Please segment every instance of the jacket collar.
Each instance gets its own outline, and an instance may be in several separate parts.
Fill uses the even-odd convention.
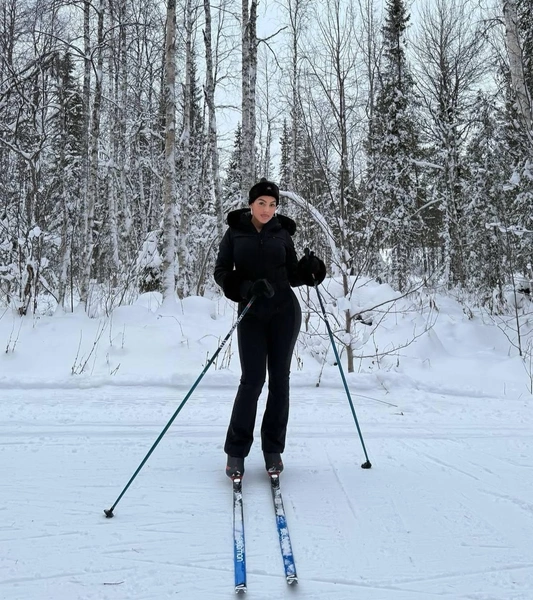
[[[249,208],[242,208],[230,212],[227,217],[227,222],[230,227],[243,231],[251,231],[250,227],[255,231],[251,222],[251,212]],[[274,231],[284,229],[292,236],[296,230],[296,224],[294,220],[284,215],[277,214],[262,228],[265,230],[270,230]]]

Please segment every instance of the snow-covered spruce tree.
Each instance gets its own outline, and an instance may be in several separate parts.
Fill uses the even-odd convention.
[[[400,291],[406,290],[420,242],[421,221],[417,213],[419,198],[416,161],[421,157],[421,152],[414,105],[413,78],[407,62],[405,33],[410,19],[403,0],[388,0],[386,6],[386,16],[383,28],[383,45],[381,69],[372,121],[369,129],[368,154],[368,167],[366,191],[366,208],[369,214],[368,222],[373,224],[367,244],[380,251],[389,253],[387,280]]]
[[[158,241],[156,232],[151,232],[147,237],[137,257],[138,287],[140,293],[158,291],[162,290],[161,269],[162,261],[158,249]]]
[[[196,73],[196,58],[193,41],[193,29],[195,18],[195,12],[188,1],[185,31],[186,60],[185,65],[186,76],[183,88],[181,108],[182,120],[179,138],[177,169],[179,192],[178,251],[179,274],[177,281],[177,290],[179,297],[185,297],[195,292],[198,283],[199,263],[203,261],[202,247],[207,235],[206,224],[207,193],[205,186],[207,172],[205,123],[201,100],[202,94]],[[207,227],[211,230],[211,223]]]
[[[226,176],[223,185],[223,209],[224,219],[228,211],[241,206],[242,176],[241,166],[242,160],[242,129],[239,122],[236,128],[233,146],[226,172]]]
[[[465,199],[465,210],[464,225],[467,236],[465,240],[465,275],[469,288],[475,291],[483,305],[491,309],[495,289],[499,291],[499,295],[503,294],[503,285],[508,278],[507,267],[509,260],[504,258],[506,253],[500,230],[501,225],[507,221],[508,215],[509,192],[504,189],[504,173],[509,171],[510,155],[501,131],[498,115],[500,109],[487,93],[479,92],[476,102],[478,108],[477,115],[466,150],[464,195]]]
[[[78,86],[71,54],[67,52],[62,55],[58,55],[56,63],[56,88],[57,106],[55,115],[52,119],[52,153],[50,169],[51,183],[51,204],[61,208],[55,212],[57,219],[52,229],[59,234],[59,251],[52,264],[54,289],[57,290],[57,304],[59,309],[69,308],[73,310],[73,291],[72,280],[74,273],[74,262],[80,251],[79,240],[80,222],[78,218],[83,189],[82,164],[84,133],[82,91]]]

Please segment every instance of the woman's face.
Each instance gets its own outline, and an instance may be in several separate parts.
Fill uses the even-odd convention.
[[[256,219],[257,222],[263,225],[269,222],[274,215],[277,207],[275,198],[271,196],[260,196],[250,205],[252,213],[252,217]]]

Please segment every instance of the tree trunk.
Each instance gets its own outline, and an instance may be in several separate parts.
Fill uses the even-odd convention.
[[[242,100],[241,104],[242,114],[242,135],[241,170],[242,174],[241,189],[243,200],[247,196],[249,188],[253,185],[255,178],[255,129],[256,125],[255,110],[255,90],[257,67],[257,40],[256,36],[257,0],[253,0],[249,11],[248,0],[242,0]]]
[[[190,290],[190,267],[188,259],[188,239],[190,210],[189,205],[191,194],[191,132],[192,128],[191,117],[192,95],[193,49],[192,41],[193,29],[193,10],[191,0],[186,0],[185,6],[184,25],[186,34],[185,43],[185,82],[183,98],[183,127],[180,152],[181,156],[181,193],[176,215],[178,234],[178,256],[179,274],[177,284],[177,291],[180,298],[186,297]]]
[[[204,0],[205,26],[204,36],[206,65],[206,74],[205,97],[209,112],[208,131],[208,143],[210,156],[211,178],[213,185],[214,204],[217,218],[217,235],[220,240],[222,238],[224,226],[223,201],[223,194],[222,183],[220,175],[220,164],[218,146],[218,139],[215,100],[215,85],[216,85],[213,61],[211,17],[210,4],[210,0]]]
[[[175,60],[176,50],[176,0],[168,0],[167,10],[165,46],[165,77],[164,94],[165,116],[165,155],[163,185],[163,238],[164,242],[163,255],[163,302],[168,303],[173,301],[175,297],[176,270],[175,266],[176,244],[176,222],[175,215],[176,193],[175,137],[176,119],[176,94],[175,90],[176,70]]]
[[[524,66],[526,61],[521,47],[518,26],[517,4],[515,0],[506,0],[503,4],[503,9],[506,31],[505,39],[509,62],[512,87],[515,93],[518,112],[523,122],[522,123],[530,141],[533,141],[533,134],[532,130],[533,122],[533,111],[532,100],[529,95],[525,80]]]
[[[104,23],[104,0],[100,0],[98,11],[97,44],[98,51],[97,58],[97,67],[93,105],[90,130],[89,169],[85,212],[84,217],[84,242],[80,291],[80,303],[85,304],[86,311],[91,277],[91,267],[94,249],[94,221],[96,200],[98,191],[98,154],[100,134],[100,124],[102,93],[103,61],[103,49],[104,37],[103,33]]]

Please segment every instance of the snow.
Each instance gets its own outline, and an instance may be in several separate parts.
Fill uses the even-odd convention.
[[[362,470],[363,452],[339,373],[328,352],[325,367],[315,360],[317,339],[327,352],[327,336],[317,337],[308,345],[303,330],[294,361],[291,388],[291,417],[281,486],[300,584],[295,591],[285,583],[272,501],[257,440],[247,461],[244,488],[248,598],[263,600],[298,597],[307,600],[531,600],[533,596],[533,417],[529,372],[502,331],[493,322],[466,310],[449,296],[434,296],[432,311],[425,295],[376,308],[382,301],[397,296],[389,287],[368,283],[351,299],[375,325],[356,324],[357,352],[368,357],[356,361],[356,373],[346,375],[373,469]],[[21,318],[9,310],[0,311],[0,393],[0,455],[2,477],[0,487],[0,597],[4,600],[156,600],[167,598],[214,600],[233,597],[232,502],[230,484],[224,474],[223,440],[240,374],[235,336],[224,348],[116,508],[113,520],[103,516],[123,489],[234,323],[235,307],[224,299],[190,298],[163,308],[158,294],[144,294],[133,306],[117,308],[110,316],[91,320],[81,312]],[[329,321],[335,322],[334,301],[328,297]],[[310,319],[319,327],[315,312]]]

